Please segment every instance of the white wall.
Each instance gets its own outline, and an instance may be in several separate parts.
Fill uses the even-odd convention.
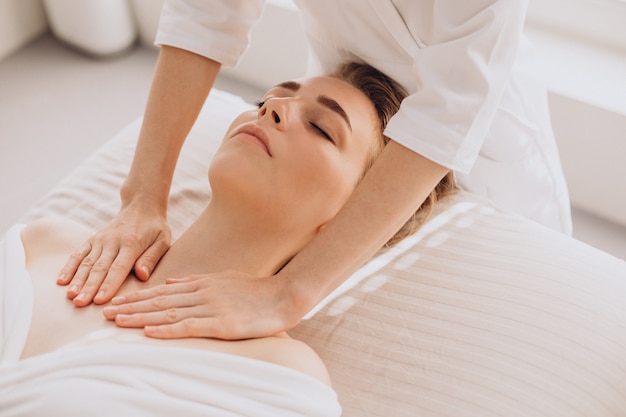
[[[626,114],[622,114],[553,92],[549,95],[554,130],[559,146],[562,162],[569,188],[572,205],[619,224],[626,225]]]
[[[0,59],[4,58],[47,30],[47,24],[45,15],[41,0],[0,0]]]
[[[555,32],[543,26],[534,26],[532,19],[527,30],[545,66],[549,90],[549,101],[553,126],[559,147],[563,167],[570,191],[572,205],[600,217],[622,225],[626,224],[626,51],[605,43],[588,42],[566,34]]]

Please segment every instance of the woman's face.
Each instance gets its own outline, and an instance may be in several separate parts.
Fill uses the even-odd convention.
[[[243,113],[231,125],[220,148],[213,159],[209,172],[214,200],[233,193],[239,205],[247,205],[258,215],[274,227],[299,228],[303,231],[314,232],[335,215],[347,200],[364,172],[367,161],[380,140],[379,123],[374,107],[366,96],[356,88],[340,80],[328,77],[317,77],[304,80],[285,82],[271,89],[264,95],[258,109]]]

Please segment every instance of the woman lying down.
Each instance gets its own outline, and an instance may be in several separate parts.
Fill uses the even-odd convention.
[[[313,349],[283,333],[264,338],[235,341],[208,339],[147,339],[141,329],[123,329],[104,318],[101,305],[78,309],[65,297],[65,288],[55,285],[56,274],[72,251],[92,233],[80,225],[61,220],[41,220],[26,226],[16,225],[6,233],[2,249],[0,287],[2,291],[0,357],[0,416],[55,415],[55,410],[71,415],[95,415],[276,416],[337,416],[341,411],[324,365]],[[383,128],[405,95],[401,88],[372,68],[358,64],[346,64],[333,75],[280,84],[268,91],[258,109],[242,113],[232,123],[207,172],[213,193],[208,206],[169,250],[148,282],[125,280],[120,295],[164,283],[166,278],[236,269],[254,276],[268,276],[276,272],[337,214],[385,143]],[[327,106],[328,99],[336,101],[350,121],[351,129],[346,128],[346,118]],[[445,177],[436,191],[445,192],[454,186],[451,177]],[[416,212],[419,217],[431,202]]]

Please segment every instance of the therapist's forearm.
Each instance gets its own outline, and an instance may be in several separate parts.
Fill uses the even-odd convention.
[[[300,317],[338,286],[381,248],[410,217],[449,170],[437,164],[392,141],[391,141],[366,175],[340,213],[299,253],[278,274],[287,279],[293,299],[294,314]]]
[[[218,62],[178,48],[163,46],[160,52],[155,71],[131,170],[122,188],[122,203],[127,204],[136,199],[149,200],[149,203],[165,212],[173,174],[179,154],[185,139],[196,119],[209,92],[213,85],[221,66]]]

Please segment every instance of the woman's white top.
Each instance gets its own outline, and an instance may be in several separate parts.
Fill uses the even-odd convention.
[[[399,82],[412,94],[403,101],[400,111],[390,120],[385,133],[396,142],[456,172],[458,181],[463,188],[485,196],[502,206],[557,229],[570,232],[569,199],[550,123],[545,86],[539,78],[531,46],[522,34],[527,4],[526,0],[489,0],[461,2],[454,0],[294,0],[301,11],[304,26],[315,60],[311,65],[321,71],[334,69],[341,62],[348,60],[365,61]],[[155,42],[185,49],[221,62],[224,66],[234,66],[247,47],[250,30],[261,14],[264,4],[263,0],[166,0]]]

